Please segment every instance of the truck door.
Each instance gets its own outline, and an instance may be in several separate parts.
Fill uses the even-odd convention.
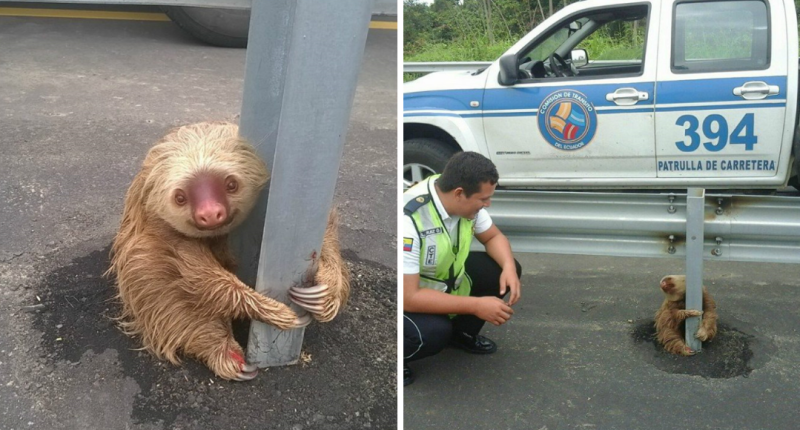
[[[657,75],[656,110],[657,169],[659,178],[687,178],[686,184],[691,184],[691,178],[728,177],[772,177],[777,174],[786,113],[788,61],[786,20],[782,16],[795,11],[785,11],[782,2],[767,3],[761,0],[730,0],[697,2],[681,1],[664,5],[662,13],[673,24],[662,29],[660,46],[672,48],[660,50]]]
[[[654,89],[659,8],[652,2],[615,2],[611,5],[587,8],[578,3],[564,9],[561,18],[556,14],[557,22],[542,30],[536,29],[512,49],[521,46],[515,55],[520,67],[521,79],[513,86],[501,86],[496,76],[489,76],[483,102],[484,131],[491,159],[497,165],[502,184],[520,186],[548,183],[555,184],[572,179],[601,178],[585,185],[624,185],[626,177],[655,178]]]

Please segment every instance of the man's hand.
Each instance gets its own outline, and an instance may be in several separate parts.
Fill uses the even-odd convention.
[[[509,305],[513,305],[520,299],[520,288],[521,284],[516,272],[516,266],[508,239],[499,230],[496,225],[492,225],[487,231],[474,235],[485,247],[488,255],[503,268],[499,280],[499,291],[502,297],[510,289]]]
[[[488,296],[484,297],[479,297],[476,303],[475,308],[474,315],[484,320],[497,326],[501,325],[507,321],[511,316],[514,313],[510,306],[500,299],[492,296]]]
[[[504,269],[501,273],[499,281],[500,281],[500,296],[504,295],[507,287],[510,291],[510,295],[508,303],[509,306],[513,305],[520,299],[520,290],[521,284],[516,272],[516,268],[512,266],[511,268]]]

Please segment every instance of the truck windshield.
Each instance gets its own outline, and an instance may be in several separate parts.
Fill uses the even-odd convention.
[[[534,61],[543,61],[549,58],[552,53],[567,40],[570,35],[570,31],[568,27],[561,27],[557,31],[535,47],[533,50],[529,52],[527,56]]]

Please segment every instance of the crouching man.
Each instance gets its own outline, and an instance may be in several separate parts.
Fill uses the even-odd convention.
[[[475,152],[460,152],[450,159],[441,175],[433,175],[404,192],[403,245],[404,375],[404,385],[412,384],[414,377],[407,363],[439,353],[448,344],[476,354],[491,354],[498,349],[494,342],[479,334],[485,322],[501,326],[513,316],[512,306],[519,300],[521,267],[513,257],[509,241],[493,223],[487,211],[499,177],[496,168],[490,160]],[[469,252],[473,235],[485,248],[485,252]],[[502,299],[508,293],[508,303]]]

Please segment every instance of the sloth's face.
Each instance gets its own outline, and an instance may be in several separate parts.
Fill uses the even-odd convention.
[[[148,180],[151,192],[147,202],[151,210],[178,231],[187,236],[199,238],[225,235],[241,223],[251,210],[268,178],[266,167],[250,145],[235,136],[219,136],[197,135],[181,136],[180,129],[174,141],[166,141],[153,148],[156,162]]]
[[[661,279],[660,286],[662,292],[671,300],[682,300],[685,296],[686,287],[684,275],[669,275]]]

